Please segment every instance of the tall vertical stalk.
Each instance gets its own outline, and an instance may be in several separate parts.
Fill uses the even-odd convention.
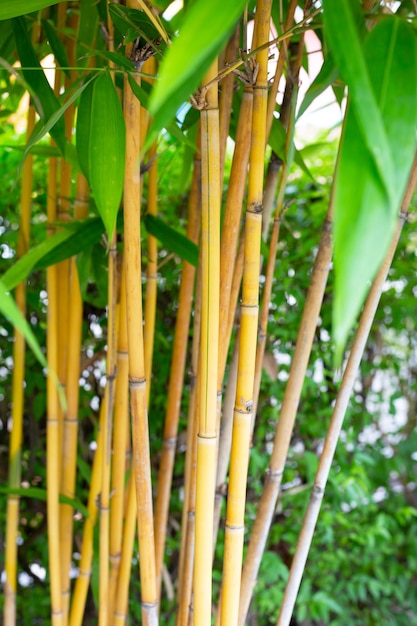
[[[158,479],[155,512],[155,547],[158,588],[160,588],[166,530],[177,439],[177,435],[184,376],[195,275],[195,268],[185,260],[182,265],[182,273],[178,301],[178,308],[175,326],[166,411],[163,437],[163,441]],[[194,159],[193,173],[188,208],[187,237],[196,243],[198,239],[201,197],[201,161],[198,146]]]
[[[21,478],[21,457],[23,422],[25,363],[25,342],[21,332],[14,330],[13,361],[12,406],[12,427],[9,446],[9,468],[8,485],[10,490],[20,488]],[[10,492],[7,498],[5,564],[4,604],[3,617],[5,625],[12,626],[16,623],[17,556],[19,517],[19,496]],[[17,258],[23,256],[28,249],[30,236],[30,222],[32,195],[32,183],[33,175],[32,171],[33,159],[32,155],[28,155],[23,167],[20,207],[20,215],[19,232],[17,246]],[[20,283],[16,288],[15,297],[16,303],[23,316],[26,312],[26,283]],[[28,139],[33,131],[35,121],[35,109],[31,104],[28,109],[26,134]]]
[[[268,47],[257,54],[258,75],[254,86],[251,148],[249,163],[248,199],[245,222],[245,246],[241,309],[239,356],[232,439],[226,521],[220,623],[225,626],[234,626],[238,620],[240,581],[240,574],[242,565],[247,472],[249,458],[250,432],[253,403],[253,388],[255,365],[258,315],[259,281],[259,266],[262,220],[262,206],[264,163],[264,151],[266,135],[267,81]],[[268,42],[270,29],[271,0],[261,0],[257,5],[255,21],[255,35],[256,45],[260,46]]]
[[[199,370],[200,378],[199,391],[199,409],[200,415],[197,442],[195,532],[194,603],[194,622],[196,626],[209,626],[211,622],[212,552],[213,517],[217,445],[217,379],[218,357],[220,248],[220,215],[219,122],[217,82],[207,90],[205,107],[201,112],[201,155],[202,177],[202,222],[201,239],[202,259],[201,263],[202,279],[201,336]],[[206,75],[206,83],[217,76],[217,59],[212,65]]]
[[[158,624],[158,614],[153,523],[152,491],[146,395],[146,385],[142,319],[141,251],[140,246],[140,134],[140,104],[126,79],[125,86],[124,106],[126,129],[126,155],[124,201],[124,230],[127,296],[127,318],[129,361],[129,378],[133,449],[133,470],[135,479],[138,517],[138,530],[139,538],[142,617],[144,626]]]

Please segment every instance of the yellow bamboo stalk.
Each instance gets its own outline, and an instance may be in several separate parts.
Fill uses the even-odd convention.
[[[63,626],[64,622],[62,608],[59,523],[59,494],[61,434],[59,417],[60,409],[57,386],[50,373],[47,375],[47,465],[46,469],[47,481],[47,513],[49,568],[51,604],[51,620],[52,626]],[[47,321],[47,355],[49,371],[58,372],[58,355],[57,336],[58,332],[57,285],[57,266],[49,266],[47,270],[47,286],[48,298]],[[55,196],[56,174],[56,159],[52,158],[49,163],[47,208],[48,222],[53,223],[56,218],[56,200]]]
[[[278,422],[270,464],[268,468],[255,522],[252,530],[242,574],[242,578],[239,613],[239,626],[243,626],[248,611],[260,564],[274,512],[284,469],[287,454],[300,397],[310,355],[319,313],[327,280],[332,254],[331,231],[331,217],[332,211],[331,202],[325,221],[317,255],[315,261],[298,334],[289,376],[285,390],[282,406]]]
[[[158,617],[153,523],[152,493],[147,409],[146,402],[146,380],[143,342],[140,231],[140,105],[126,79],[125,86],[125,100],[124,105],[126,128],[126,157],[124,199],[124,227],[127,297],[127,324],[128,332],[130,400],[132,423],[133,457],[133,467],[136,489],[139,539],[142,618],[144,626],[158,624]]]
[[[69,318],[68,351],[67,382],[67,410],[64,417],[63,432],[61,492],[68,497],[73,498],[75,494],[75,484],[77,460],[78,409],[79,397],[80,356],[82,333],[82,303],[76,259],[72,258],[70,262],[70,294],[71,314]],[[61,567],[64,620],[67,620],[69,607],[70,587],[70,570],[72,554],[73,534],[73,506],[66,504],[60,504],[60,539],[62,560]],[[88,183],[80,173],[77,177],[76,196],[74,208],[74,219],[80,219],[88,215]]]
[[[184,494],[181,529],[182,527],[179,564],[178,589],[178,609],[176,619],[176,626],[188,626],[192,609],[192,593],[194,562],[195,530],[196,475],[197,445],[197,439],[200,411],[199,404],[200,400],[199,387],[199,361],[201,330],[201,302],[202,292],[201,269],[201,245],[200,248],[200,258],[198,266],[196,293],[194,312],[192,352],[191,356],[190,389],[187,425],[185,470],[184,474]]]
[[[25,342],[22,334],[15,330],[14,335],[13,358],[12,407],[12,426],[9,447],[9,470],[8,485],[10,489],[20,488],[21,476],[21,459],[24,395],[25,361]],[[7,498],[5,562],[4,604],[3,617],[5,626],[14,626],[16,622],[17,559],[17,545],[19,521],[19,495],[9,494]],[[33,159],[32,155],[28,155],[23,167],[20,212],[19,232],[17,246],[17,258],[23,256],[29,248],[31,203],[32,199],[32,171]],[[26,283],[21,283],[16,287],[15,296],[15,301],[22,314],[26,315]],[[28,139],[33,131],[35,121],[35,109],[31,104],[28,109],[26,134]]]
[[[202,206],[201,248],[202,252],[202,292],[200,358],[199,367],[200,380],[199,387],[199,428],[197,441],[196,494],[195,517],[195,559],[193,585],[194,591],[194,622],[196,626],[209,626],[211,622],[212,556],[213,518],[217,445],[217,380],[218,358],[220,252],[220,199],[219,154],[219,120],[217,83],[207,90],[206,98],[207,106],[201,113]],[[217,58],[208,71],[206,77],[206,84],[216,77],[218,69]]]
[[[188,340],[191,310],[195,277],[195,268],[185,260],[182,265],[182,273],[178,301],[178,310],[175,326],[169,385],[163,437],[163,441],[157,487],[157,494],[155,508],[155,553],[158,590],[160,590],[165,540],[174,464],[182,393]],[[196,243],[198,238],[201,198],[201,161],[198,146],[194,158],[193,174],[188,207],[187,237]]]
[[[257,53],[258,75],[253,89],[254,93],[252,127],[252,136],[249,166],[248,199],[245,223],[245,252],[242,291],[239,357],[232,440],[226,520],[220,623],[225,626],[234,626],[238,621],[240,582],[240,574],[242,565],[247,472],[249,459],[250,431],[253,403],[253,386],[255,365],[258,313],[260,248],[262,224],[262,206],[264,163],[264,152],[266,136],[267,82],[268,48]],[[270,26],[271,0],[261,0],[257,5],[255,21],[255,38],[257,46],[267,43],[269,39]]]
[[[128,609],[128,598],[134,542],[136,528],[137,512],[136,487],[134,471],[132,469],[129,479],[127,490],[127,501],[125,521],[123,530],[121,554],[114,605],[112,626],[125,626],[126,624]]]
[[[403,227],[408,215],[408,210],[417,182],[417,155],[416,155],[399,216],[396,231],[387,254],[374,280],[365,303],[358,325],[354,340],[344,372],[321,455],[308,506],[298,540],[276,626],[288,626],[290,622],[319,514],[325,489],[343,422],[368,338],[375,316],[386,279],[388,275]]]
[[[80,626],[82,625],[91,573],[91,567],[93,556],[93,535],[98,513],[98,505],[101,483],[102,457],[104,453],[103,423],[106,418],[105,407],[103,400],[100,407],[99,426],[97,437],[97,447],[95,452],[91,476],[90,488],[88,500],[88,510],[89,516],[85,519],[84,526],[78,575],[75,584],[69,619],[69,626]]]
[[[119,573],[123,532],[123,524],[125,497],[126,461],[126,451],[128,443],[129,430],[128,407],[128,357],[127,334],[126,303],[126,288],[125,267],[123,263],[122,269],[118,319],[118,338],[117,367],[114,412],[113,447],[112,473],[111,480],[110,523],[110,566],[109,615],[113,617],[117,584]]]

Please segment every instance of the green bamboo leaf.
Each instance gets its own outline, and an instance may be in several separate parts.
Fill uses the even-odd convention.
[[[34,102],[38,109],[37,111],[44,123],[51,118],[53,114],[60,109],[60,104],[49,84],[42,68],[39,62],[29,37],[24,19],[20,17],[13,19],[13,28],[15,39],[16,47],[22,67],[22,72],[25,79],[37,97]],[[65,149],[66,141],[64,120],[61,115],[50,129],[51,134],[63,155],[65,154]]]
[[[53,23],[49,20],[43,19],[42,23],[45,33],[50,45],[52,51],[58,64],[62,67],[67,77],[70,77],[69,62],[67,54],[66,49],[62,41],[57,34],[54,27]]]
[[[80,67],[85,67],[89,60],[85,55],[86,51],[96,47],[95,44],[99,19],[98,12],[97,3],[90,0],[80,0],[79,11],[79,22],[76,46],[76,51],[77,65]]]
[[[17,306],[13,298],[4,284],[0,279],[0,313],[4,315],[9,321],[23,336],[25,340],[38,360],[42,367],[47,368],[47,363],[44,355],[30,326]]]
[[[0,4],[0,20],[18,17],[56,4],[64,0],[3,0]]]
[[[149,234],[153,235],[155,237],[172,252],[195,267],[197,267],[198,261],[198,246],[188,238],[169,226],[159,218],[152,215],[147,214],[144,220],[145,226]]]
[[[23,497],[45,501],[47,500],[47,491],[48,490],[36,487],[32,487],[24,488],[26,487],[15,488],[0,486],[0,493],[7,495],[18,495],[19,497]],[[89,517],[89,514],[88,510],[79,499],[70,497],[60,493],[59,498],[60,503],[71,505],[75,509],[81,512],[85,518]]]
[[[380,184],[373,153],[364,144],[362,128],[358,118],[358,109],[349,102],[341,143],[334,192],[335,297],[333,315],[334,338],[339,360],[348,334],[362,305],[368,289],[386,253],[393,235],[398,214],[416,149],[417,111],[417,39],[413,29],[409,24],[397,18],[391,18],[381,22],[369,33],[364,45],[365,60],[380,116],[382,120],[394,166],[391,175],[394,185],[389,198]]]
[[[319,73],[307,91],[297,113],[297,119],[301,117],[303,114],[316,98],[320,95],[331,85],[332,85],[337,78],[339,73],[333,61],[332,57],[328,57],[324,62]]]
[[[109,73],[105,72],[94,83],[91,110],[91,121],[89,151],[89,164],[90,182],[96,204],[105,225],[109,240],[112,236],[122,195],[124,179],[125,147],[125,127],[122,109],[116,91]]]
[[[58,263],[87,249],[99,240],[103,232],[103,224],[101,218],[86,218],[88,219],[71,222],[67,224],[56,233],[28,251],[25,255],[15,262],[12,266],[1,278],[4,288],[9,291],[13,289],[21,282],[27,279],[31,272],[36,269],[44,269],[49,266]]]
[[[218,54],[241,14],[245,5],[245,0],[237,0],[226,2],[222,0],[201,0],[191,4],[187,9],[178,37],[167,51],[161,64],[159,77],[152,92],[149,107],[150,112],[154,119],[148,138],[148,145],[152,142],[156,134],[172,120],[178,108],[198,86],[211,63]]]
[[[58,100],[58,108],[44,123],[41,119],[35,127],[27,144],[23,158],[23,161],[36,143],[37,144],[49,131],[53,136],[53,129],[62,121],[65,112],[79,97],[83,92],[95,78],[95,75],[91,75],[86,79],[81,79],[81,84],[79,88],[74,89],[70,97],[68,97],[64,104],[61,106]],[[68,143],[64,136],[65,156],[67,157],[70,150]],[[72,161],[72,165],[75,165],[74,154],[71,154]]]
[[[94,84],[90,82],[86,89],[82,93],[79,104],[77,113],[76,130],[76,146],[79,164],[82,172],[88,181],[90,181],[89,161],[90,139],[92,101]]]
[[[380,110],[372,86],[369,72],[372,68],[367,67],[355,19],[355,15],[351,0],[341,0],[337,3],[333,0],[323,0],[324,12],[323,18],[326,37],[332,52],[333,57],[342,77],[347,83],[351,100],[351,105],[355,110],[355,114],[366,145],[375,163],[376,174],[379,178],[379,183],[386,194],[392,201],[395,190],[393,175],[394,165]]]

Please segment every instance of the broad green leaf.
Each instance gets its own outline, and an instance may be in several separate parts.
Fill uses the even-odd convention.
[[[125,147],[125,127],[122,109],[116,91],[109,73],[105,72],[94,83],[91,108],[91,119],[89,149],[88,153],[90,182],[96,204],[105,226],[110,241],[114,230],[117,214],[121,200],[124,181]]]
[[[69,62],[67,54],[66,49],[62,41],[56,32],[55,27],[51,21],[46,19],[41,21],[51,48],[56,60],[63,70],[68,77],[70,77]]]
[[[49,266],[71,257],[92,246],[101,236],[103,232],[103,226],[101,218],[88,218],[85,220],[76,221],[67,224],[56,233],[28,251],[25,255],[15,262],[12,266],[1,278],[4,288],[8,290],[12,290],[21,282],[27,279],[31,272],[36,269],[43,269]]]
[[[44,355],[30,326],[17,306],[13,298],[4,284],[0,279],[0,313],[6,317],[13,326],[20,332],[38,360],[42,367],[47,368],[47,363]]]
[[[152,215],[147,214],[144,221],[147,231],[156,238],[173,253],[192,265],[196,267],[198,263],[198,246],[188,238],[169,226],[159,218]]]
[[[25,79],[30,86],[32,91],[36,94],[35,105],[39,107],[37,112],[45,123],[49,118],[61,108],[59,102],[50,86],[42,68],[39,62],[29,37],[24,19],[20,17],[13,19],[13,28],[15,39],[16,47],[22,67],[22,71]],[[50,129],[51,134],[64,156],[65,149],[66,141],[64,120],[61,115]]]
[[[375,163],[376,174],[379,178],[379,183],[387,197],[393,199],[395,184],[393,178],[393,166],[392,157],[381,114],[372,85],[370,74],[372,68],[367,66],[355,19],[354,7],[351,0],[324,0],[324,13],[323,17],[326,37],[329,43],[333,57],[342,77],[348,85],[351,104],[353,108],[366,145]]]
[[[393,165],[391,176],[394,184],[389,199],[380,183],[374,156],[365,144],[361,125],[358,119],[358,109],[349,102],[340,148],[338,169],[336,175],[334,193],[335,296],[333,315],[334,337],[339,359],[348,334],[362,305],[369,287],[386,253],[393,235],[398,214],[416,149],[417,111],[417,47],[416,36],[411,26],[397,18],[391,18],[381,22],[369,33],[364,46],[365,59],[375,99],[384,127]]]
[[[161,64],[159,77],[152,92],[149,107],[150,113],[154,118],[148,139],[148,144],[152,142],[156,134],[172,120],[180,104],[186,100],[198,86],[211,63],[218,54],[241,14],[245,5],[245,0],[235,0],[229,3],[222,0],[200,0],[188,6],[178,37],[167,51]]]
[[[0,4],[0,20],[3,20],[21,16],[57,4],[63,0],[2,0]]]
[[[36,487],[25,487],[15,488],[0,486],[0,493],[8,495],[15,495],[22,497],[45,501],[47,500],[47,491],[48,490]],[[85,506],[79,499],[70,497],[63,494],[59,494],[59,502],[65,504],[71,505],[75,509],[81,512],[86,519],[90,516],[88,510]]]

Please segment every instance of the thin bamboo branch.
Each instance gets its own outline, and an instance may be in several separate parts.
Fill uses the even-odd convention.
[[[207,626],[211,625],[212,554],[213,520],[217,443],[217,379],[218,357],[220,259],[220,220],[219,121],[217,84],[207,90],[207,106],[201,113],[202,208],[202,303],[201,336],[199,370],[200,374],[199,395],[200,416],[197,440],[196,497],[195,514],[195,559],[193,585],[194,589],[194,621],[196,626]],[[217,74],[217,58],[207,73],[204,83],[209,83]]]
[[[21,464],[23,421],[25,367],[25,342],[23,336],[15,329],[14,333],[13,358],[12,407],[12,426],[9,447],[9,466],[8,487],[12,490],[20,487],[21,479]],[[3,620],[6,626],[14,626],[16,622],[17,559],[17,546],[19,522],[19,495],[8,494],[7,500],[5,550],[5,571]],[[29,248],[33,174],[32,170],[33,160],[32,155],[28,155],[23,167],[20,206],[20,213],[19,232],[17,246],[17,258],[23,256]],[[15,301],[22,314],[26,315],[26,283],[21,283],[16,287],[15,296]],[[35,124],[35,108],[30,104],[28,111],[26,135],[29,139]]]
[[[278,90],[280,81],[283,73],[284,65],[286,59],[289,39],[285,37],[280,43],[278,60],[273,82],[270,89],[268,101],[267,116],[267,129],[266,136],[268,137],[271,129],[273,118],[273,114],[275,110]],[[295,10],[298,4],[298,0],[290,0],[283,29],[283,33],[290,31],[293,25]]]
[[[298,334],[295,348],[276,431],[272,456],[266,474],[265,482],[251,536],[242,574],[242,582],[239,613],[239,625],[243,626],[248,610],[273,516],[281,482],[290,441],[315,332],[328,275],[331,259],[332,250],[331,237],[331,201],[324,225],[317,255],[315,261]]]
[[[398,243],[405,222],[407,218],[409,205],[417,183],[417,155],[416,155],[399,216],[396,230],[388,252],[374,280],[365,303],[345,369],[321,455],[309,502],[298,541],[277,622],[277,626],[288,626],[290,622],[314,533],[325,489],[344,419],[347,410],[353,387],[360,365],[382,292]]]

